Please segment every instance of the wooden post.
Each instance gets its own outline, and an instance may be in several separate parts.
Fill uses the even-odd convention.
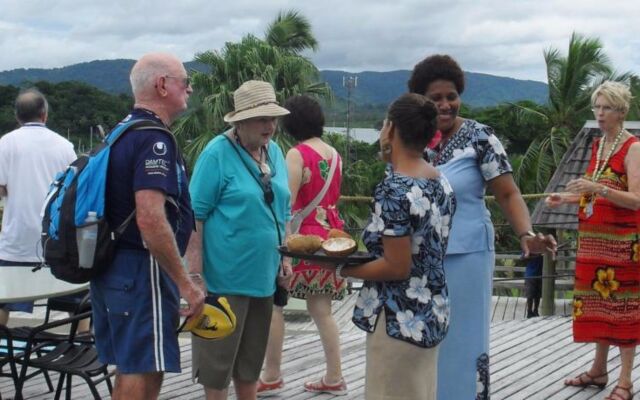
[[[548,278],[543,278],[542,282],[541,316],[547,316],[554,315],[555,311],[555,277],[553,277],[556,273],[556,265],[551,253],[546,252],[543,256],[543,267],[542,272],[543,276],[548,276]]]

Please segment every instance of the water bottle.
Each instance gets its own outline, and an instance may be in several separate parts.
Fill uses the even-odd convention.
[[[94,211],[89,211],[83,226],[77,228],[77,239],[79,262],[79,267],[87,269],[92,268],[97,240],[98,227],[97,222],[97,213]]]

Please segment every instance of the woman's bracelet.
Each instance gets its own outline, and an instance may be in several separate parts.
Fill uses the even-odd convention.
[[[194,280],[202,280],[202,276],[201,273],[189,273],[189,277]]]
[[[336,267],[335,273],[338,278],[342,279],[346,279],[348,277],[346,277],[341,274],[343,267],[344,269],[345,264],[338,264]]]

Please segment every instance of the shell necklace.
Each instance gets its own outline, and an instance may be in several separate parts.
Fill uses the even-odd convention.
[[[606,136],[603,137],[599,144],[596,160],[596,163],[592,177],[592,182],[598,181],[605,169],[610,159],[621,139],[624,132],[624,127],[618,133],[615,138],[613,143],[607,154],[606,158],[602,161],[602,155],[604,151],[604,147],[606,142]]]
[[[237,130],[234,130],[234,137],[236,141],[240,146],[253,160],[257,164],[258,168],[262,174],[271,174],[271,169],[268,162],[269,160],[268,153],[265,148],[265,146],[261,146],[259,152],[259,156],[256,158],[252,152],[251,152],[243,145],[237,132]]]
[[[616,136],[613,143],[604,160],[602,158],[606,141],[606,137],[604,135],[599,144],[596,156],[596,164],[591,178],[592,182],[597,182],[602,175],[609,161],[620,141],[624,132],[624,128],[621,129]],[[587,218],[593,216],[596,193],[593,193],[589,202],[585,208],[585,214]]]

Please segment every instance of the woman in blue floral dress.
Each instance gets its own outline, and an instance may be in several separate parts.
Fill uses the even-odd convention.
[[[426,58],[415,66],[409,81],[409,92],[423,94],[435,103],[438,109],[438,129],[442,135],[440,144],[426,156],[450,182],[456,197],[457,207],[444,266],[450,296],[451,318],[449,332],[440,349],[438,367],[438,400],[481,400],[489,398],[489,335],[493,269],[495,261],[494,246],[494,229],[484,199],[486,188],[490,189],[520,240],[524,255],[543,252],[547,248],[554,250],[556,243],[552,236],[533,233],[527,207],[512,177],[512,169],[505,150],[491,128],[472,120],[462,118],[458,114],[461,105],[460,96],[464,89],[464,73],[455,60],[445,55],[435,55]]]
[[[449,310],[447,289],[443,269],[443,262],[455,204],[450,185],[438,171],[422,158],[422,151],[435,132],[437,111],[434,104],[421,95],[405,94],[392,103],[379,139],[383,156],[388,163],[386,177],[375,187],[373,212],[363,234],[366,249],[378,259],[362,265],[337,269],[339,274],[364,279],[364,284],[354,310],[353,322],[367,333],[365,398],[369,400],[382,399],[435,399],[436,373],[438,345],[447,332]]]

